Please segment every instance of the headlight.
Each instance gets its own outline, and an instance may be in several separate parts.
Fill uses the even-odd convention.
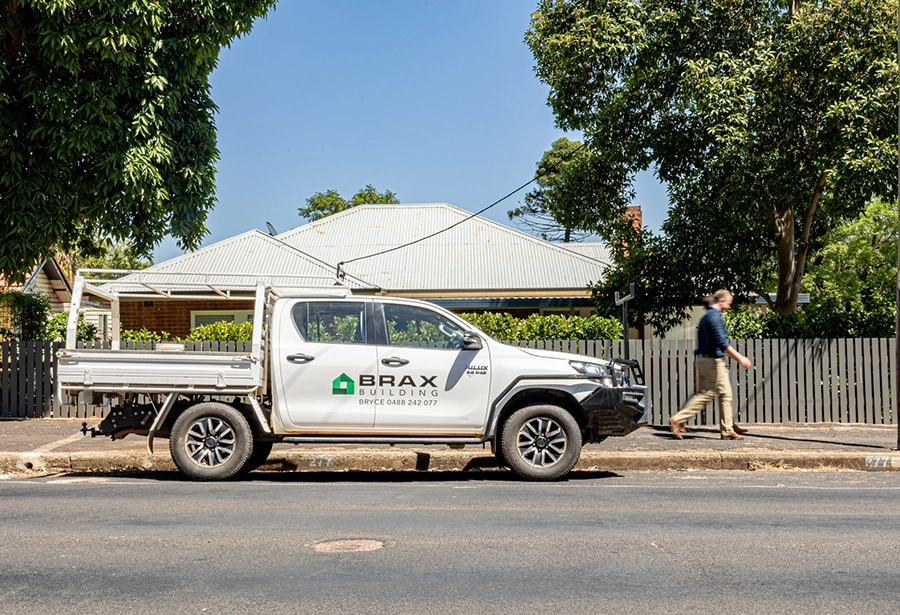
[[[598,380],[605,386],[611,387],[615,386],[612,375],[608,367],[603,365],[576,361],[570,361],[570,365],[578,372]]]

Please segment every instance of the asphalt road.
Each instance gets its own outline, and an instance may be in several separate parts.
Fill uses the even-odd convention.
[[[492,473],[475,476],[452,473],[263,474],[239,483],[200,484],[183,481],[175,473],[99,476],[82,475],[0,480],[0,612],[7,614],[102,613],[318,613],[630,613],[879,614],[897,612],[900,589],[900,474],[888,473],[708,472],[580,473],[564,483],[530,484]]]

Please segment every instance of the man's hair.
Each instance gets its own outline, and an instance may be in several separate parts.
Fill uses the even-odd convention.
[[[713,303],[717,303],[723,300],[733,300],[733,296],[732,293],[724,289],[717,290],[712,296]]]

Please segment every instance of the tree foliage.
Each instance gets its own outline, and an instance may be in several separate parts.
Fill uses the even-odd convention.
[[[593,207],[595,195],[591,194],[590,187],[585,185],[589,181],[593,158],[581,142],[574,142],[564,137],[553,142],[551,149],[545,152],[538,163],[535,178],[537,187],[525,195],[523,204],[508,212],[508,218],[544,240],[562,242],[579,241],[592,234],[583,227],[593,225],[585,215]]]
[[[808,259],[822,246],[825,233],[839,223],[857,216],[874,195],[892,195],[896,188],[897,123],[896,4],[885,0],[834,0],[777,2],[700,0],[674,4],[665,0],[541,0],[526,37],[536,60],[538,77],[551,87],[549,101],[561,129],[582,131],[589,148],[610,164],[609,189],[632,182],[635,172],[653,167],[669,188],[671,208],[661,237],[646,237],[642,245],[620,241],[616,269],[596,291],[602,299],[631,281],[639,286],[634,308],[660,330],[680,321],[683,309],[719,286],[743,295],[756,293],[767,298],[772,285],[777,294],[771,307],[782,314],[794,312]]]
[[[810,294],[810,305],[820,310],[835,312],[861,311],[866,312],[889,312],[893,316],[897,276],[898,218],[896,203],[889,204],[882,200],[873,200],[860,217],[837,227],[827,234],[825,244],[810,263],[803,290]]]
[[[0,3],[0,224],[5,238],[0,244],[0,272],[12,281],[21,281],[27,268],[59,248],[65,251],[88,244],[96,237],[133,240],[137,254],[147,255],[166,234],[174,236],[182,248],[194,248],[206,232],[205,219],[215,202],[214,165],[218,156],[208,76],[216,65],[220,48],[251,29],[254,19],[265,15],[276,0],[10,0]]]
[[[17,290],[10,289],[0,293],[0,340],[13,341],[40,341],[44,339],[46,325],[50,307],[49,299],[41,294],[27,294]]]
[[[113,242],[109,240],[103,240],[97,243],[97,251],[90,254],[84,254],[78,251],[73,255],[74,269],[84,268],[103,269],[128,269],[135,270],[144,269],[153,265],[152,259],[145,259],[138,254],[132,241],[128,240],[120,240]]]
[[[306,206],[298,209],[300,216],[308,221],[314,221],[363,204],[399,204],[396,194],[389,190],[379,193],[372,184],[367,184],[364,188],[360,189],[349,199],[345,199],[335,190],[331,189],[324,192],[316,193],[306,200]]]

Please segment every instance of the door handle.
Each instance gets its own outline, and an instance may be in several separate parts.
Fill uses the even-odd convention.
[[[308,355],[300,353],[301,354],[292,354],[287,356],[286,359],[289,361],[301,361],[308,362],[313,361],[315,357]]]
[[[409,360],[397,357],[388,357],[381,360],[381,363],[387,365],[405,365],[409,363]]]

